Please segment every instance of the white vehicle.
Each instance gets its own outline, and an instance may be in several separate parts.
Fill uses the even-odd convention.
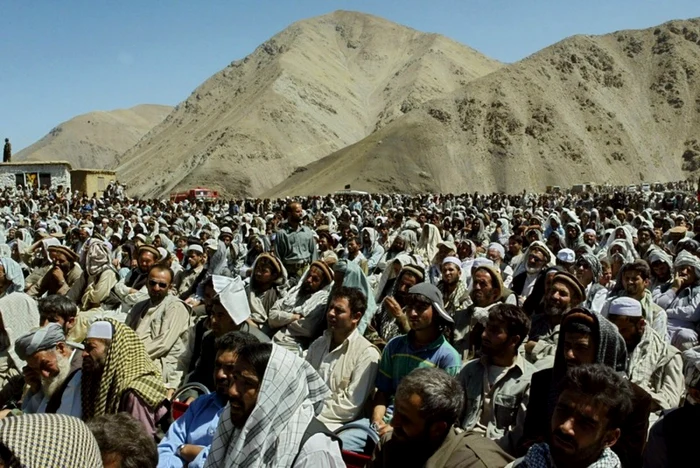
[[[642,184],[641,185],[641,191],[644,192],[649,192],[651,191],[651,187],[650,184],[646,183]]]
[[[633,184],[632,184],[627,187],[627,192],[631,193],[635,193],[637,190],[637,186]]]

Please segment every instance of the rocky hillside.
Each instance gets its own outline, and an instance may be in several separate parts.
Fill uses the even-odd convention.
[[[40,140],[14,155],[13,160],[18,161],[26,160],[33,161],[65,160],[71,163],[74,168],[90,168],[101,169],[110,168],[115,165],[117,157],[130,148],[172,111],[172,107],[156,105],[140,105],[131,108],[111,111],[98,111],[80,115],[58,125]]]
[[[246,58],[232,63],[201,85],[158,126],[120,159],[117,175],[128,184],[132,194],[143,196],[161,196],[173,191],[201,184],[234,195],[257,195],[283,181],[296,170],[342,148],[363,139],[426,102],[463,88],[471,81],[499,69],[502,65],[465,46],[438,35],[423,33],[367,14],[340,11],[295,23],[260,46]]]
[[[700,19],[670,22],[647,30],[623,31],[601,36],[574,36],[547,48],[519,62],[462,86],[448,97],[427,102],[361,141],[306,167],[264,195],[327,193],[349,184],[357,190],[414,192],[423,191],[501,191],[542,190],[548,185],[568,186],[583,182],[626,184],[642,181],[677,180],[700,168]]]

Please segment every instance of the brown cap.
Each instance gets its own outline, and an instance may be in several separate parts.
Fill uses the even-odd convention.
[[[326,278],[328,282],[328,283],[332,282],[334,278],[334,274],[330,267],[324,262],[319,260],[312,262],[309,268],[314,267],[316,267],[322,271]]]
[[[137,252],[137,256],[139,256],[144,252],[149,252],[154,255],[155,260],[158,261],[162,260],[161,254],[158,250],[158,249],[151,245],[143,245],[138,248]]]
[[[557,272],[552,281],[553,283],[556,282],[564,283],[569,289],[572,295],[576,295],[578,299],[576,302],[572,301],[571,305],[575,306],[581,303],[585,298],[585,289],[576,277],[569,273],[565,272]]]
[[[65,246],[59,245],[53,245],[47,248],[49,253],[53,252],[61,254],[66,256],[70,260],[74,262],[78,261],[79,257],[74,251],[69,248]]]

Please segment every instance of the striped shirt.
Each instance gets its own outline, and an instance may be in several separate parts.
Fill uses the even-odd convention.
[[[412,346],[411,341],[413,330],[406,335],[398,336],[390,340],[384,349],[382,354],[376,381],[376,387],[380,391],[393,396],[401,379],[417,368],[436,367],[443,369],[452,376],[456,376],[461,368],[461,358],[457,352],[442,335],[427,347],[417,349]]]

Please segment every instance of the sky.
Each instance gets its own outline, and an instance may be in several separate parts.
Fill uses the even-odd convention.
[[[652,27],[672,19],[700,17],[700,0],[305,0],[122,0],[115,2],[88,0],[4,0],[0,13],[0,138],[10,137],[15,152],[41,138],[56,125],[77,115],[96,110],[110,110],[142,104],[177,105],[206,79],[232,62],[248,55],[259,45],[295,21],[342,9],[370,13],[422,31],[442,34],[503,62],[515,62],[545,47],[574,34],[602,34],[620,30]]]

